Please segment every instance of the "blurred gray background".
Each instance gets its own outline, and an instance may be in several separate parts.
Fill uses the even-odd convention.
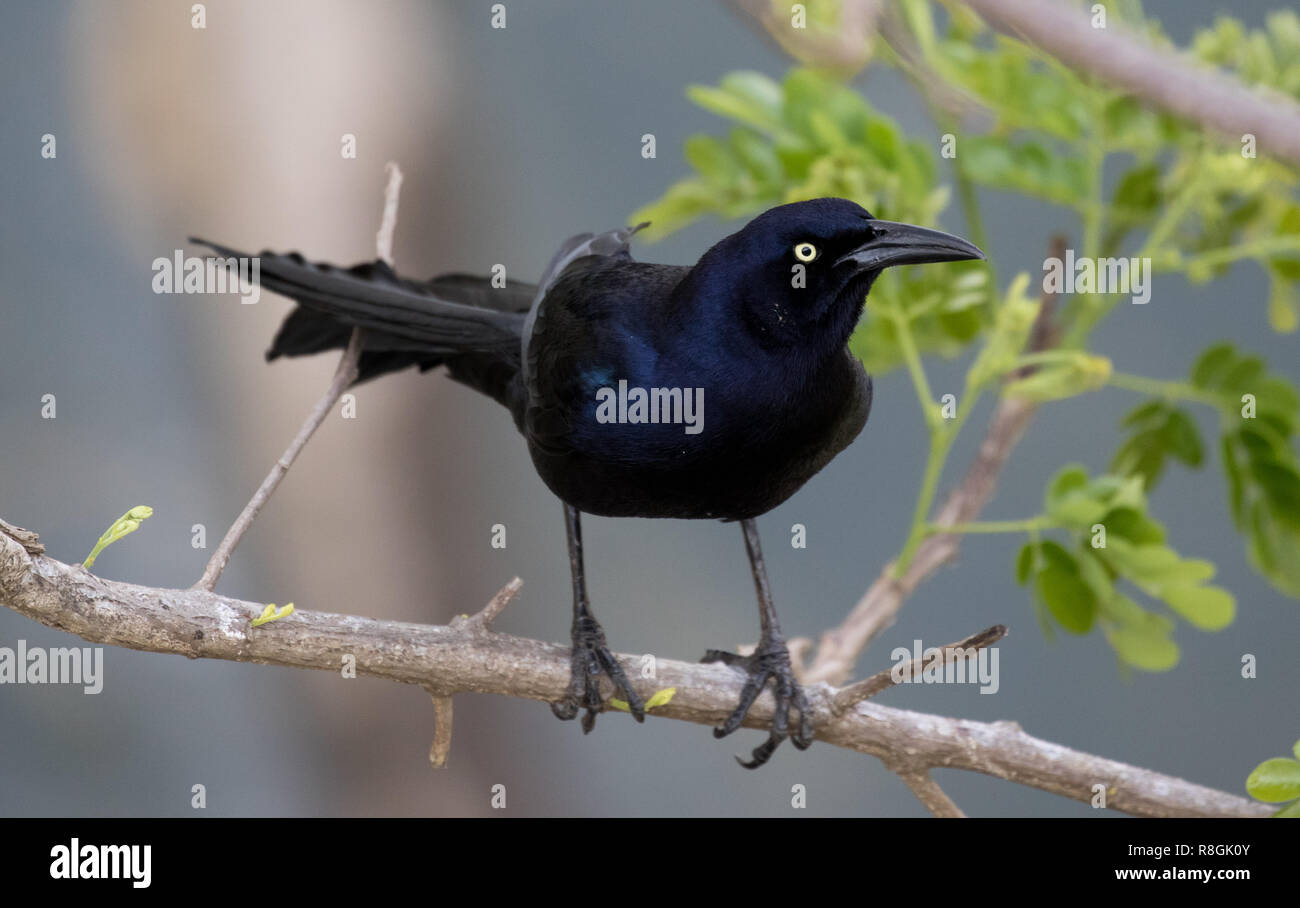
[[[387,159],[406,170],[396,242],[397,269],[415,277],[505,263],[513,276],[531,280],[568,234],[615,226],[683,174],[682,139],[723,124],[686,101],[683,87],[748,67],[780,78],[790,63],[718,3],[509,2],[507,30],[490,29],[490,3],[208,2],[206,30],[192,30],[187,2],[6,4],[0,22],[0,517],[39,531],[54,558],[80,560],[110,521],[137,503],[156,509],[138,533],[102,554],[96,572],[153,586],[187,586],[327,383],[336,357],[264,365],[261,355],[289,304],[278,297],[243,307],[231,297],[153,295],[150,264],[196,233],[249,249],[292,249],[343,263],[372,258]],[[101,695],[61,686],[0,686],[0,815],[191,815],[191,785],[205,784],[211,815],[488,815],[491,785],[505,783],[510,815],[789,815],[791,784],[808,786],[808,815],[923,815],[911,792],[874,760],[821,744],[802,754],[786,746],[762,772],[742,772],[730,757],[758,743],[757,731],[717,743],[704,726],[603,716],[590,737],[537,703],[462,694],[448,768],[428,767],[434,715],[423,690],[372,680],[107,649]],[[245,599],[435,623],[477,608],[514,574],[527,584],[498,627],[542,640],[567,640],[570,593],[560,506],[537,478],[505,411],[441,376],[406,373],[360,389],[357,420],[328,419],[234,558],[217,589]],[[1123,676],[1099,635],[1046,642],[1010,572],[1018,539],[969,538],[958,561],[924,586],[859,662],[860,674],[887,666],[892,647],[944,643],[997,622],[1009,624],[996,697],[958,686],[909,686],[884,694],[881,703],[960,717],[1017,720],[1033,735],[1244,794],[1244,778],[1261,759],[1286,753],[1298,733],[1294,647],[1300,612],[1249,569],[1226,510],[1223,478],[1215,464],[1198,473],[1173,468],[1153,499],[1180,552],[1212,558],[1240,606],[1234,625],[1211,635],[1180,626],[1181,664],[1168,674]],[[788,634],[813,636],[838,621],[902,543],[923,461],[924,432],[905,373],[881,376],[865,434],[792,500],[760,520],[781,617]],[[592,601],[615,649],[688,659],[756,637],[754,596],[738,529],[718,523],[587,519],[587,552]],[[1296,341],[1266,329],[1264,275],[1248,263],[1203,288],[1160,278],[1151,306],[1121,308],[1096,339],[1120,370],[1177,378],[1205,345],[1228,336],[1297,379]],[[1045,408],[1014,455],[986,518],[1037,514],[1045,481],[1066,460],[1104,469],[1132,395],[1111,389]],[[1061,211],[989,193],[984,200],[1001,275],[1040,266],[1048,232],[1076,227]],[[972,815],[1096,815],[1084,805],[977,775],[939,772],[946,790]],[[1273,3],[1148,0],[1147,8],[1180,43],[1222,10],[1258,26]],[[870,69],[855,85],[913,133],[938,139],[908,85],[890,73]],[[686,263],[735,226],[710,220],[635,254],[644,259]],[[77,640],[0,609],[0,645],[76,646]],[[991,405],[986,401],[951,462],[947,488],[970,459]],[[937,393],[957,389],[964,362],[931,366]],[[809,526],[807,550],[785,545],[792,522]],[[1258,655],[1259,679],[1240,679],[1241,654]],[[492,524],[507,524],[508,548],[489,547]],[[658,159],[640,157],[641,134],[657,135]],[[41,396],[57,395],[58,419],[40,419]],[[57,160],[40,158],[42,134],[57,135]],[[209,550],[191,548],[192,524],[206,525]],[[357,159],[339,156],[342,134],[357,135]],[[955,207],[944,226],[963,228]]]

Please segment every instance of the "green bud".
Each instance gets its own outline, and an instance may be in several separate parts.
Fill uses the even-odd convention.
[[[89,569],[94,563],[99,553],[107,546],[138,529],[141,522],[153,515],[153,509],[148,506],[135,506],[129,510],[103,533],[92,550],[83,563],[83,567]]]

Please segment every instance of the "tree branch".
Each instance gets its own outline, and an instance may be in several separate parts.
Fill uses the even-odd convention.
[[[488,693],[550,702],[562,698],[570,681],[569,649],[474,627],[429,626],[299,610],[279,621],[252,630],[250,623],[263,607],[200,590],[164,590],[102,579],[80,567],[28,552],[28,546],[0,528],[0,603],[36,621],[98,643],[155,652],[339,672],[345,656],[354,656],[357,673],[422,686],[445,698],[456,692]],[[863,701],[836,717],[830,706],[837,691],[820,683],[807,689],[820,741],[877,757],[913,772],[936,767],[967,769],[1087,802],[1096,783],[1106,785],[1110,808],[1145,816],[1269,816],[1268,805],[1033,738],[1009,722],[983,723],[892,709]],[[636,683],[644,697],[661,687],[676,687],[677,695],[651,715],[715,726],[733,710],[744,682],[740,673],[721,665],[659,660],[654,684]],[[747,727],[767,728],[774,704],[768,690],[757,701],[744,723]],[[638,679],[639,657],[620,656],[630,678]]]
[[[1204,128],[1238,141],[1246,133],[1256,135],[1261,152],[1300,166],[1300,103],[1279,92],[1254,89],[1227,72],[1199,64],[1184,55],[1154,45],[1114,24],[1094,29],[1086,12],[1061,3],[1041,0],[963,0],[992,26],[1048,53],[1077,72],[1090,73],[1156,107],[1197,123]]]

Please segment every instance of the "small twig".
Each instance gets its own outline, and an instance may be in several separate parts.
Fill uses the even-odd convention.
[[[966,818],[966,814],[959,808],[934,780],[928,770],[896,769],[891,766],[933,816],[941,818]]]
[[[287,473],[301,451],[349,386],[356,380],[364,341],[362,328],[354,328],[326,393],[319,399],[288,447],[275,464],[226,534],[208,562],[202,575],[192,588],[212,591],[236,547]],[[400,168],[390,161],[387,167],[389,176],[380,228],[376,236],[377,255],[391,266],[393,234],[395,229],[402,175]]]
[[[842,714],[860,702],[908,679],[917,677],[926,667],[927,660],[923,654],[898,671],[894,668],[885,669],[863,680],[840,689],[832,700],[831,709],[836,714]],[[943,664],[968,656],[991,645],[1006,636],[1007,628],[1003,625],[996,625],[958,642],[942,647],[941,658]]]
[[[393,239],[396,226],[401,187],[403,176],[401,169],[395,162],[388,162],[385,167],[389,177],[385,192],[385,202],[382,214],[380,227],[376,235],[376,248],[378,256],[391,267],[393,263]]]
[[[518,594],[523,584],[522,579],[516,576],[500,589],[483,608],[471,616],[458,616],[451,621],[453,627],[484,633],[490,630],[493,622]]]
[[[433,689],[429,689],[433,701],[435,717],[435,727],[434,738],[429,751],[429,760],[435,770],[445,767],[451,744],[453,723],[453,708],[451,696],[437,693]]]
[[[286,450],[276,462],[260,486],[226,534],[208,562],[203,574],[193,588],[212,591],[235,548],[285,476],[293,462],[344,392],[356,378],[362,344],[361,330],[355,328],[327,391],[317,403]]]

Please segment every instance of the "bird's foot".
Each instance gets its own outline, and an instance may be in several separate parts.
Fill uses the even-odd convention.
[[[645,713],[644,702],[634,690],[621,666],[608,648],[602,628],[594,618],[587,617],[575,621],[572,632],[571,680],[564,700],[550,703],[553,713],[562,720],[572,720],[582,708],[586,710],[581,723],[584,733],[589,733],[594,726],[596,714],[603,709],[604,703],[600,690],[600,677],[602,673],[609,677],[616,689],[626,700],[629,711],[638,722],[643,722]]]
[[[746,761],[737,756],[737,761],[747,769],[754,769],[766,763],[781,742],[788,737],[798,749],[805,749],[812,744],[813,734],[810,711],[803,689],[795,679],[788,649],[781,639],[762,640],[753,655],[743,656],[717,650],[708,650],[701,662],[719,662],[744,669],[747,676],[737,707],[721,726],[714,729],[714,735],[719,738],[729,735],[740,727],[749,710],[771,678],[773,682],[776,706],[770,726],[768,739],[752,751],[752,760]],[[799,713],[798,726],[790,730],[790,713],[792,708]]]

